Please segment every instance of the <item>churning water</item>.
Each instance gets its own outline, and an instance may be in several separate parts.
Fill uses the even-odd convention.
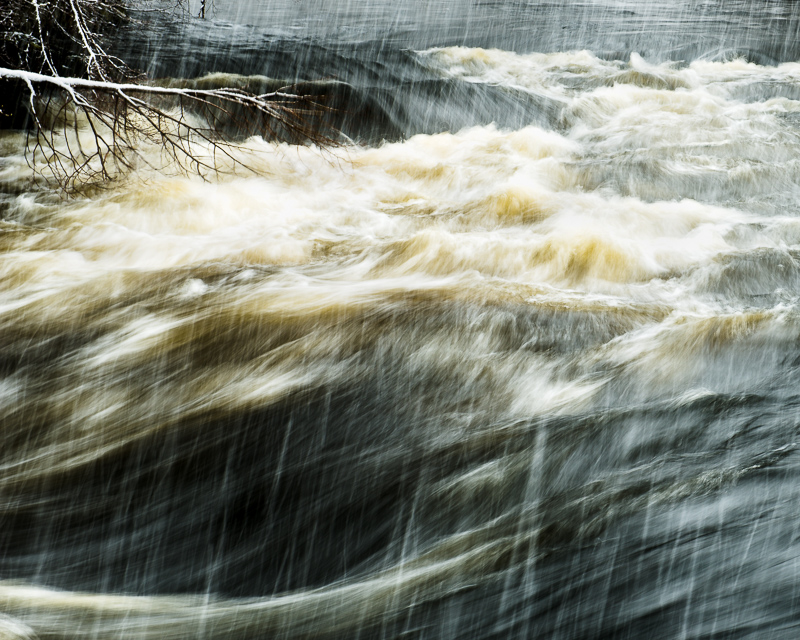
[[[374,2],[356,5],[298,1],[257,6],[218,2],[216,19],[130,37],[128,56],[158,76],[195,76],[213,72],[298,80],[339,93],[338,125],[353,142],[327,150],[249,139],[236,147],[253,171],[200,180],[170,170],[156,147],[141,149],[153,168],[68,202],[30,180],[22,134],[5,134],[0,163],[0,612],[0,637],[81,638],[797,638],[800,621],[800,67],[796,34],[800,9],[786,2],[569,2]]]

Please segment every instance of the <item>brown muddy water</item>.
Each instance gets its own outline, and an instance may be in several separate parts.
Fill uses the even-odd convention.
[[[144,45],[131,33],[128,54],[157,75],[246,74],[334,83],[354,102],[340,124],[352,142],[326,150],[247,139],[234,148],[251,168],[203,178],[181,175],[154,146],[140,148],[150,165],[93,193],[69,199],[30,177],[23,132],[3,133],[0,182],[0,637],[79,638],[797,638],[800,609],[800,73],[794,4],[775,2],[446,3],[437,7],[408,0],[400,3],[219,5],[214,20],[183,25],[183,51],[155,27]]]

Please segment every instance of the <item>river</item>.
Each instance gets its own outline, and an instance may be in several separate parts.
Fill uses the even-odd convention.
[[[206,19],[142,16],[142,28],[119,37],[121,54],[156,78],[298,82],[338,96],[333,116],[345,142],[324,149],[249,138],[233,147],[249,166],[203,177],[183,175],[155,145],[142,145],[142,164],[132,175],[70,199],[30,175],[22,132],[3,132],[0,146],[0,637],[79,638],[639,639],[796,639],[800,622],[800,67],[800,4],[772,1],[648,1],[417,0],[216,2]]]

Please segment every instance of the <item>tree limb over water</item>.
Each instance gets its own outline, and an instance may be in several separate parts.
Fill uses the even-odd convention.
[[[42,167],[68,192],[98,180],[109,180],[134,168],[144,158],[136,151],[141,141],[159,144],[164,155],[182,170],[203,175],[220,172],[219,160],[226,159],[229,166],[246,165],[240,155],[232,153],[232,141],[221,132],[235,130],[241,135],[258,134],[270,139],[323,144],[330,141],[315,122],[326,107],[313,99],[283,90],[257,95],[234,88],[206,89],[176,88],[134,83],[120,83],[64,77],[0,68],[0,79],[20,81],[26,86],[33,125],[28,159],[35,168]],[[197,144],[211,151],[204,155]]]
[[[29,130],[28,161],[38,173],[52,177],[67,192],[130,172],[145,157],[137,151],[142,143],[160,144],[162,155],[182,171],[206,175],[243,164],[242,156],[233,152],[232,141],[252,134],[293,143],[330,143],[322,116],[327,111],[319,96],[309,97],[297,94],[289,87],[258,95],[233,87],[202,89],[154,86],[106,51],[102,42],[115,30],[129,21],[122,0],[0,0],[0,32],[3,36],[0,57],[0,87],[5,99],[0,101],[0,111],[11,120],[11,128],[23,125]]]

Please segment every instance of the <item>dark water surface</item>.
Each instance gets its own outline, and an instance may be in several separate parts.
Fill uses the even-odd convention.
[[[142,29],[124,34],[119,51],[154,77],[268,88],[292,83],[330,98],[346,143],[327,151],[248,138],[237,146],[254,172],[202,178],[181,176],[155,147],[140,150],[151,165],[101,191],[68,201],[29,180],[21,133],[0,138],[0,613],[0,633],[55,638],[796,638],[800,628],[800,68],[800,5],[786,2],[339,2],[216,2],[213,18],[163,24],[142,13]]]

